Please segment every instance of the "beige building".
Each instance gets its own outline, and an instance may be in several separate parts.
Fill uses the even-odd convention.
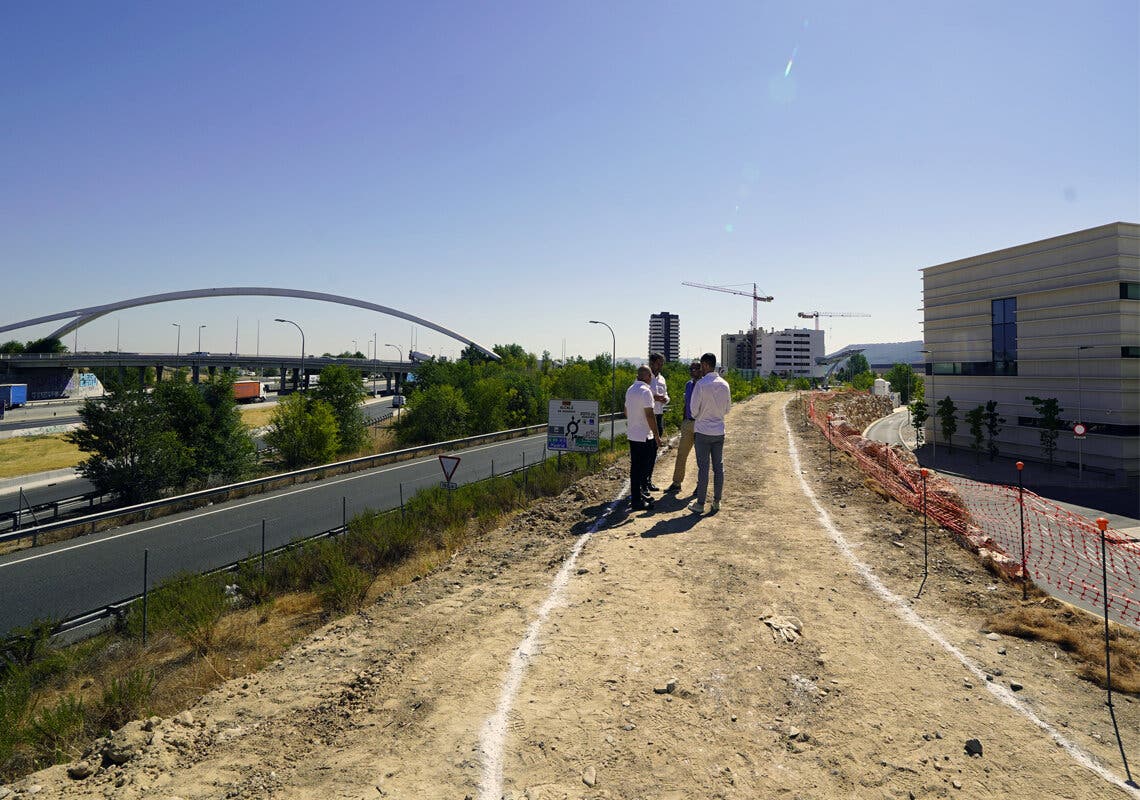
[[[1027,397],[1055,398],[1062,408],[1055,462],[1134,479],[1140,474],[1140,225],[1118,222],[923,269],[926,400],[931,407],[926,437],[931,440],[936,401],[949,396],[957,407],[957,428],[953,446],[968,448],[972,438],[964,414],[992,399],[1006,421],[997,441],[1002,454],[1028,460],[1043,460],[1037,411]],[[1076,440],[1071,429],[1079,420],[1089,428],[1085,440]]]

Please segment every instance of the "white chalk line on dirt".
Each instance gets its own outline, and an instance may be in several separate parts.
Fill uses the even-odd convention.
[[[562,604],[566,587],[577,559],[586,543],[617,507],[630,487],[627,480],[616,497],[586,533],[580,536],[552,582],[550,593],[538,611],[525,636],[513,652],[496,711],[484,724],[479,741],[479,748],[483,755],[483,768],[479,800],[500,800],[502,793],[503,753],[507,729],[507,719],[514,702],[530,659],[539,653],[538,641],[542,626],[551,611]]]
[[[1096,761],[1092,755],[1087,753],[1038,716],[1005,687],[987,680],[984,670],[945,638],[909,606],[905,600],[888,589],[868,566],[858,559],[849,543],[833,522],[804,478],[800,460],[787,414],[788,403],[784,405],[783,414],[792,464],[803,491],[817,512],[820,523],[828,532],[836,546],[854,567],[872,591],[888,604],[905,622],[919,629],[956,659],[972,674],[1002,703],[1021,714],[1047,734],[1076,761],[1108,782],[1140,798],[1140,793],[1126,785],[1124,781]]]

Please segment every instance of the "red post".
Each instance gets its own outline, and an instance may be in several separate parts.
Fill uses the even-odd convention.
[[[1104,625],[1106,682],[1107,692],[1107,704],[1110,714],[1127,778],[1126,784],[1135,788],[1139,788],[1132,778],[1120,735],[1116,719],[1112,696],[1110,652],[1110,640],[1108,607],[1106,532],[1109,522],[1105,517],[1098,517],[1096,522],[1101,538],[1102,572],[1102,594]]]
[[[922,506],[924,530],[924,566],[923,579],[916,595],[916,600],[920,595],[928,576],[928,532],[927,509],[927,480],[929,473],[928,468],[921,468],[920,473],[922,480]]]
[[[1023,600],[1027,599],[1028,576],[1027,567],[1025,539],[1024,502],[1023,498],[1024,494],[1022,473],[1024,466],[1023,462],[1019,461],[1015,464],[1018,474],[1019,499],[1020,534],[1021,552],[1022,579],[1023,585]]]

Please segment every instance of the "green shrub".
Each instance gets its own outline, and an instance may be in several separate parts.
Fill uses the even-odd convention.
[[[341,612],[355,611],[361,607],[372,581],[371,577],[362,570],[348,562],[343,548],[326,548],[324,566],[328,577],[316,589],[319,598],[325,608]]]
[[[13,668],[8,670],[0,680],[0,776],[8,772],[7,765],[12,761],[17,749],[23,740],[23,729],[24,721],[30,705],[32,693],[32,683],[25,668]]]
[[[78,756],[88,736],[87,713],[82,700],[74,695],[69,694],[59,699],[55,707],[42,709],[28,725],[27,739],[33,750],[37,761],[46,761],[52,763],[62,763]]]
[[[211,646],[216,628],[227,606],[221,580],[216,576],[202,576],[184,572],[174,576],[149,593],[147,628],[154,633],[167,632],[174,634],[201,653],[207,652]],[[142,625],[142,602],[136,602],[132,607],[129,627],[133,632],[140,633]]]
[[[101,702],[99,720],[103,727],[112,730],[117,729],[129,721],[143,717],[149,711],[149,704],[156,685],[155,673],[138,669],[130,672],[120,678],[114,678],[104,689]]]

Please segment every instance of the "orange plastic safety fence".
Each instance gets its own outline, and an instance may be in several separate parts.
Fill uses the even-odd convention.
[[[927,514],[974,549],[984,551],[1000,569],[1019,577],[1023,561],[1021,533],[1024,529],[1024,567],[1031,580],[1055,596],[1102,614],[1104,598],[1100,531],[1094,523],[1027,490],[1023,492],[1017,487],[986,483],[955,476],[940,475],[931,471],[926,480]],[[833,393],[808,397],[808,416],[833,444],[854,458],[862,471],[878,482],[896,500],[916,510],[922,509],[922,481],[918,466],[901,458],[891,447],[866,440],[839,415],[829,419],[816,411],[816,398],[831,399]],[[1110,528],[1104,534],[1109,618],[1134,627],[1140,627],[1140,543]]]

